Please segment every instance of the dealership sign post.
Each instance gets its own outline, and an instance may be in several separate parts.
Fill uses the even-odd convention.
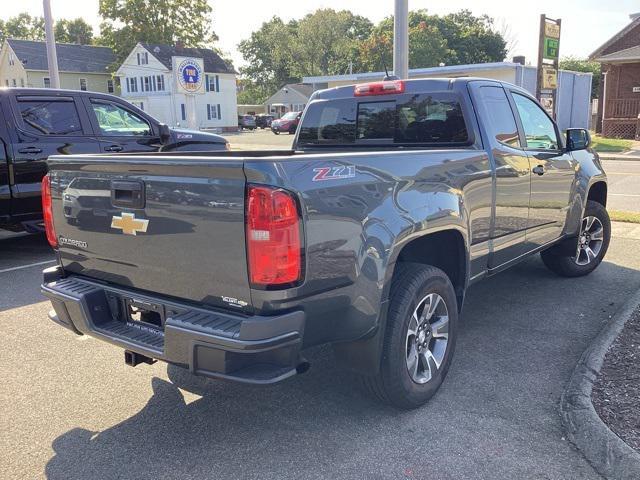
[[[561,19],[556,20],[548,18],[542,13],[540,23],[539,49],[538,64],[538,71],[536,96],[548,113],[556,119],[556,94],[558,86],[558,77],[559,55],[561,28]]]
[[[186,98],[185,105],[186,110],[187,126],[192,129],[197,129],[196,96],[204,94],[204,86],[203,82],[204,76],[203,58],[173,57],[173,71],[175,72],[176,92],[184,93]]]

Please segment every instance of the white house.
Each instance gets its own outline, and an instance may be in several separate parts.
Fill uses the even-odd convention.
[[[311,96],[314,90],[313,86],[302,84],[286,84],[264,102],[266,112],[279,118],[287,112],[296,111],[303,111]]]
[[[168,125],[202,129],[237,130],[237,106],[236,71],[213,50],[201,48],[185,48],[179,45],[174,46],[138,43],[119,68],[116,73],[120,80],[122,96],[156,118]]]

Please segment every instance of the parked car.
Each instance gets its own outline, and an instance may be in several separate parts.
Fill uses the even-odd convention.
[[[301,118],[303,112],[289,112],[279,119],[274,119],[271,125],[271,128],[274,134],[278,135],[283,132],[286,132],[290,134],[295,134],[297,128]]]
[[[252,115],[239,115],[238,118],[238,126],[241,130],[246,129],[251,130],[255,130],[256,128],[256,117]]]
[[[52,156],[43,186],[47,237],[57,252],[58,265],[45,270],[42,291],[53,303],[52,320],[78,334],[88,334],[124,348],[127,365],[161,360],[189,368],[193,374],[257,384],[275,383],[308,370],[303,349],[331,342],[341,363],[360,374],[373,396],[401,408],[419,407],[436,393],[449,369],[461,326],[458,320],[468,287],[539,252],[550,270],[565,277],[585,276],[599,266],[608,248],[611,230],[607,209],[607,179],[586,129],[569,129],[564,137],[539,103],[522,88],[497,81],[459,78],[380,82],[320,91],[313,94],[290,151],[178,155],[153,153],[128,156]],[[107,216],[89,211],[72,223],[65,218],[63,197],[70,187],[85,201],[108,204]],[[181,208],[177,199],[157,200],[159,194],[178,190],[193,192],[189,209]],[[100,180],[91,190],[74,186],[77,179]],[[486,301],[501,302],[499,290]]]
[[[257,128],[265,129],[270,128],[273,120],[274,120],[274,116],[272,115],[264,114],[260,114],[255,117],[256,119],[256,124]]]
[[[228,143],[223,137],[203,132],[169,128],[135,106],[116,96],[84,91],[18,88],[0,89],[0,116],[3,120],[0,124],[0,228],[15,230],[41,231],[42,217],[40,190],[40,183],[46,172],[46,158],[53,154],[93,153],[107,152],[112,153],[204,150],[209,151],[222,151],[228,148]]]

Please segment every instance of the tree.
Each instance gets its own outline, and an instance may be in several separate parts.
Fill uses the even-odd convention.
[[[44,21],[43,17],[33,17],[27,13],[22,13],[18,15],[10,18],[4,22],[0,21],[0,41],[4,42],[5,39],[12,38],[30,40],[43,40],[45,36],[44,25]]]
[[[351,69],[358,72],[362,67],[359,44],[369,36],[373,24],[364,17],[355,15],[348,11],[337,11],[330,9],[320,9],[299,20],[295,20],[285,23],[280,17],[274,17],[269,21],[263,23],[260,29],[252,33],[251,37],[241,42],[238,47],[248,65],[240,72],[249,83],[242,95],[248,99],[263,101],[284,84],[298,81],[305,76],[322,75],[346,73]]]
[[[601,65],[597,62],[576,58],[578,57],[567,56],[569,57],[562,58],[559,63],[559,69],[568,70],[593,74],[591,97],[593,99],[598,97],[600,85],[602,78]]]
[[[72,20],[63,19],[56,22],[55,24],[54,31],[56,42],[67,43],[74,43],[88,45],[92,43],[93,39],[93,28],[85,21],[81,18],[77,18]]]
[[[264,22],[259,30],[253,32],[250,38],[240,42],[238,48],[248,65],[241,69],[241,73],[248,83],[246,89],[252,93],[245,95],[254,99],[251,103],[260,103],[284,84],[296,81],[292,72],[292,63],[291,42],[297,28],[297,22],[284,23],[279,17],[273,17],[269,22]]]
[[[417,12],[410,12],[409,27],[409,68],[423,68],[436,66],[445,61],[450,54],[446,39],[442,35],[439,30],[422,19]],[[382,71],[386,68],[391,70],[393,59],[393,17],[388,17],[375,27],[370,37],[360,44],[360,55],[363,60],[364,69],[371,71]]]
[[[421,9],[409,12],[409,68],[423,68],[436,66],[442,63],[449,65],[494,62],[503,61],[506,55],[506,41],[499,32],[494,31],[493,20],[487,16],[476,17],[467,9],[441,17],[428,14],[427,10]],[[393,17],[391,16],[382,20],[373,30],[371,36],[361,46],[361,55],[369,60],[367,65],[368,69],[383,70],[381,55],[389,69],[392,62]]]
[[[450,55],[444,63],[449,64],[468,64],[494,62],[500,62],[505,59],[507,52],[507,43],[501,34],[494,29],[494,23],[492,18],[486,15],[476,17],[468,10],[461,11],[440,17],[436,16],[430,16],[425,21],[435,26],[442,34],[445,39],[450,50]],[[427,15],[424,9],[417,12],[421,15]]]
[[[128,55],[137,42],[143,42],[165,44],[174,44],[180,40],[186,47],[200,47],[211,46],[217,38],[211,27],[211,16],[212,10],[206,0],[99,0],[99,13],[103,20],[100,27],[101,31],[101,37],[97,42],[112,47],[120,63]]]

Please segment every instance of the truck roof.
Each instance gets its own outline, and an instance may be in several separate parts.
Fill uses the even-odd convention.
[[[123,99],[115,95],[91,91],[76,90],[68,89],[39,88],[19,87],[8,87],[0,87],[0,96],[21,95],[42,95],[52,97],[58,96],[81,95],[89,95],[94,98],[114,98]]]
[[[527,91],[515,85],[493,79],[478,77],[444,77],[442,78],[434,78],[405,80],[405,93],[422,93],[432,91],[437,91],[458,90],[466,87],[470,82],[481,81],[494,83],[498,85],[504,85],[530,95]],[[353,97],[354,88],[354,84],[315,91],[311,100],[323,99],[327,100]],[[377,83],[375,82],[364,82],[367,83]]]

